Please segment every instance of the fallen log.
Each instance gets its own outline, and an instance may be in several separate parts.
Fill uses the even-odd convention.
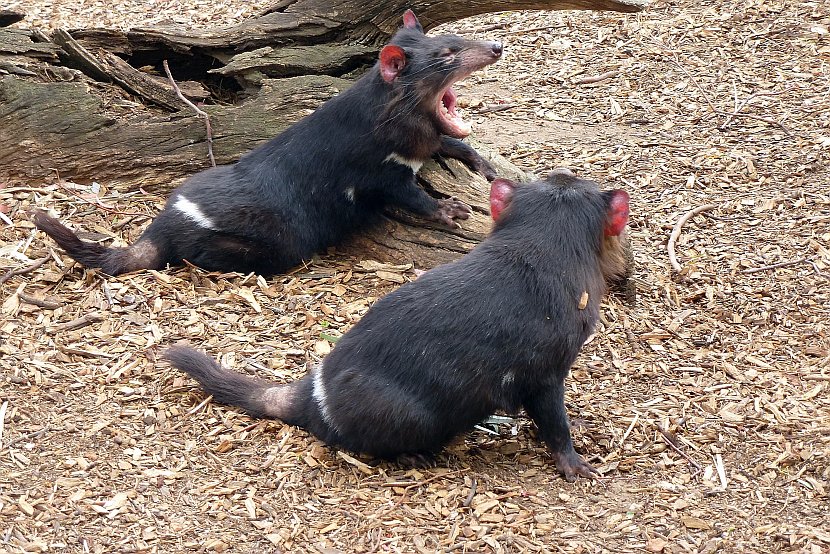
[[[426,28],[476,14],[515,9],[585,9],[635,12],[645,6],[636,0],[484,0],[473,2],[438,0],[375,2],[304,0],[281,0],[257,17],[224,29],[195,30],[170,27],[120,30],[100,29],[56,30],[52,34],[6,26],[20,18],[0,11],[0,182],[38,184],[60,178],[78,183],[98,182],[121,192],[148,191],[165,194],[188,176],[209,166],[204,119],[196,115],[176,94],[161,68],[166,59],[183,95],[209,114],[212,127],[212,149],[218,164],[229,163],[318,107],[321,103],[350,85],[353,78],[373,63],[380,47],[398,27],[403,10],[412,6]],[[478,243],[489,228],[488,182],[453,160],[437,160],[421,169],[419,180],[429,192],[439,197],[456,196],[473,206],[474,214],[459,230],[451,230],[401,214],[391,214],[384,224],[343,248],[385,261],[411,261],[423,269],[457,258]],[[521,170],[483,149],[503,176],[523,179]]]

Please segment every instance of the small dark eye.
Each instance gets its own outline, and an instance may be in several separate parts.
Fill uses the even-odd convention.
[[[440,56],[443,57],[450,57],[452,56],[457,52],[453,49],[449,48],[445,48],[440,52]]]

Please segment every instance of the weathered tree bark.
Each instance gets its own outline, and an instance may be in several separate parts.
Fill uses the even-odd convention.
[[[19,20],[19,14],[0,12],[0,181],[35,183],[58,178],[81,183],[96,181],[125,192],[138,189],[168,191],[185,177],[208,167],[205,122],[175,95],[160,66],[166,59],[183,93],[210,114],[213,131],[213,149],[218,164],[228,163],[284,129],[351,84],[350,79],[373,63],[380,45],[398,28],[402,12],[411,6],[426,28],[475,14],[515,9],[587,9],[632,12],[642,9],[641,0],[484,0],[464,2],[433,0],[374,2],[315,0],[281,0],[263,14],[233,27],[206,31],[164,28],[119,31],[102,29],[58,30],[49,37],[38,31],[3,27]],[[473,206],[475,214],[456,232],[420,221],[408,221],[399,213],[382,226],[346,247],[383,260],[413,261],[421,268],[452,260],[475,246],[489,227],[487,201],[488,183],[456,162],[440,160],[425,167],[419,176],[426,188],[438,196],[455,195]],[[521,176],[521,172],[504,160],[494,160],[502,175]]]

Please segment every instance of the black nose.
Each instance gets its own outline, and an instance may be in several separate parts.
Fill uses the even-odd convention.
[[[498,42],[494,42],[491,46],[493,54],[497,57],[501,56],[501,55],[503,51],[503,47],[502,43]]]

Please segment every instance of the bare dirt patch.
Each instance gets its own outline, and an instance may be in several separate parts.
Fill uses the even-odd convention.
[[[13,226],[2,224],[0,271],[18,270],[45,256],[44,265],[3,282],[0,321],[0,421],[0,549],[15,552],[806,552],[827,552],[830,437],[830,194],[827,187],[830,144],[830,6],[825,2],[741,1],[656,3],[641,15],[566,12],[501,14],[466,20],[451,27],[470,36],[502,37],[507,44],[505,59],[460,87],[482,139],[519,165],[538,172],[561,165],[631,193],[639,302],[634,308],[609,298],[597,337],[586,346],[568,381],[567,399],[578,449],[603,471],[604,479],[564,483],[523,417],[496,437],[476,430],[448,449],[435,469],[407,471],[385,464],[371,468],[280,422],[257,421],[206,400],[190,381],[155,361],[163,346],[182,339],[198,344],[233,367],[278,380],[294,379],[321,357],[375,299],[414,275],[409,269],[360,266],[361,260],[329,255],[292,275],[265,280],[253,276],[209,275],[191,269],[135,274],[109,280],[73,265],[27,223],[23,210],[37,203],[100,238],[133,239],[164,199],[145,195],[114,197],[101,182],[104,209],[56,187],[2,183],[0,207]],[[666,252],[667,236],[680,215],[708,202],[718,207],[686,223],[677,246],[683,274],[672,275]],[[143,3],[125,11],[124,27],[153,21]],[[47,10],[46,3],[20,2],[15,7]],[[615,75],[588,85],[578,80],[610,73]],[[95,192],[85,187],[74,191],[97,203]]]

